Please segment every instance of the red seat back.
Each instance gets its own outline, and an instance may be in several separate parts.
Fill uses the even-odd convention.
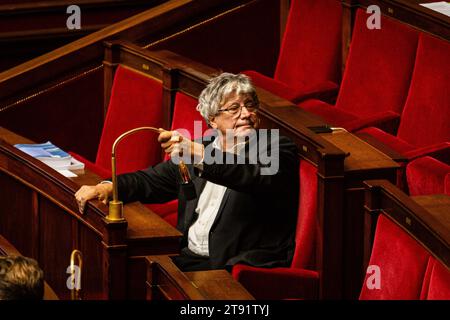
[[[407,95],[413,69],[418,39],[418,32],[405,24],[400,23],[385,17],[381,16],[381,29],[368,29],[366,23],[369,15],[362,10],[358,8],[355,24],[353,30],[352,40],[340,92],[335,106],[360,117],[367,117],[383,111],[393,111],[401,114]]]
[[[187,135],[187,139],[188,138],[192,140],[201,138],[206,130],[208,130],[208,126],[200,113],[196,109],[198,102],[198,100],[191,97],[181,92],[177,92],[175,99],[174,109],[171,127],[171,130],[178,130],[183,135]],[[170,157],[167,153],[163,159],[167,161]]]
[[[426,272],[422,290],[421,299],[430,300],[450,300],[450,272],[443,264],[438,261],[433,257],[430,257]]]
[[[333,0],[292,0],[284,36],[279,56],[274,78],[294,88],[308,86],[328,80],[339,83],[341,53],[341,26],[342,8],[341,1]]]
[[[388,300],[405,299],[450,299],[450,270],[434,258],[426,248],[385,215],[381,214],[378,219],[372,251],[367,275],[359,298],[365,300],[379,299]],[[375,277],[379,277],[378,282],[379,286],[375,286],[376,281]]]
[[[207,124],[201,115],[196,109],[198,102],[198,100],[191,97],[181,92],[177,92],[176,95],[173,116],[171,130],[179,129],[183,129],[187,130],[191,134],[190,139],[196,139],[201,138],[203,134],[208,128]],[[195,131],[194,125],[196,121],[199,127]]]
[[[450,80],[450,68],[447,63],[450,57],[450,44],[446,41],[421,33],[418,47],[416,60],[410,89],[407,101],[403,111],[397,136],[403,140],[417,147],[423,147],[442,142],[450,142],[450,92],[449,88]]]
[[[378,219],[369,267],[371,266],[375,268],[373,272],[366,275],[360,297],[361,300],[383,299],[389,300],[402,299],[419,299],[421,294],[422,285],[430,254],[415,240],[410,236],[401,228],[384,215],[380,215]],[[375,282],[376,270],[378,270],[380,288],[371,287]]]
[[[442,194],[450,191],[445,188],[446,178],[450,180],[450,165],[448,165],[431,157],[426,156],[412,161],[406,166],[406,174],[409,192],[411,196],[435,194]]]
[[[316,239],[318,235],[317,228],[318,227],[317,220],[317,168],[313,165],[305,160],[301,159],[300,162],[300,170],[299,174],[300,178],[300,185],[299,204],[296,233],[296,243],[292,265],[293,268],[309,269],[315,269],[315,251],[317,243]]]
[[[162,127],[162,84],[153,79],[124,67],[118,66],[115,75],[111,93],[110,101],[97,154],[96,164],[101,167],[111,171],[111,153],[112,145],[117,137],[126,131],[138,127],[145,126]],[[161,161],[161,149],[157,140],[157,134],[147,131],[143,131],[130,136],[121,141],[116,150],[117,158],[117,173],[122,173],[135,171],[155,164]]]

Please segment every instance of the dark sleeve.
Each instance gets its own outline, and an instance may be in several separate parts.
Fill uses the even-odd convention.
[[[298,177],[298,171],[299,159],[297,153],[297,147],[291,140],[286,137],[281,136],[278,141],[278,146],[270,145],[266,148],[258,151],[258,161],[252,164],[248,159],[248,155],[243,159],[231,154],[222,153],[222,164],[215,163],[209,164],[204,163],[202,172],[195,170],[196,174],[207,180],[241,192],[269,192],[278,191],[286,186],[292,178]],[[267,149],[271,150],[270,159],[270,163],[267,163],[267,159],[262,161],[261,154],[267,154]],[[231,164],[225,160],[230,159],[234,157],[234,162]],[[239,161],[244,163],[239,165]]]
[[[177,168],[170,160],[137,172],[124,174],[118,176],[118,187],[119,199],[126,203],[127,202],[140,201],[146,203],[163,203],[177,198],[178,193],[179,181],[178,166]]]

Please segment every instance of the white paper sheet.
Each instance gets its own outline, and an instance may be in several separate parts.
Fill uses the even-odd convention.
[[[74,173],[68,170],[64,170],[66,169],[62,170],[57,170],[58,172],[66,177],[76,177],[78,176]]]
[[[450,2],[442,1],[438,2],[426,3],[419,4],[422,6],[426,7],[430,9],[438,12],[450,17]]]

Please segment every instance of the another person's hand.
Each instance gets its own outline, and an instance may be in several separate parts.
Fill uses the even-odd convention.
[[[166,153],[170,154],[171,158],[176,161],[176,160],[181,158],[183,160],[187,163],[195,164],[199,163],[203,160],[204,152],[204,146],[200,143],[194,142],[183,136],[179,132],[175,131],[164,131],[159,134],[158,140],[161,144],[161,146]]]
[[[83,213],[85,208],[86,202],[96,198],[106,204],[108,203],[109,198],[112,193],[113,185],[110,183],[101,183],[94,186],[90,186],[86,185],[82,186],[75,194],[75,196],[79,209],[80,213]]]

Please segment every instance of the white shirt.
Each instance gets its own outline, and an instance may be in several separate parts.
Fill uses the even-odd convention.
[[[217,214],[227,188],[223,186],[207,181],[205,186],[200,196],[197,207],[195,210],[199,217],[189,229],[188,234],[188,248],[193,252],[199,255],[205,256],[209,256],[209,233],[213,223]]]
[[[223,197],[227,189],[227,187],[207,181],[205,186],[200,196],[197,207],[195,210],[198,215],[198,218],[189,229],[188,234],[188,249],[195,253],[202,256],[209,256],[209,234],[213,223],[216,217],[223,199]],[[221,144],[218,138],[213,141],[213,147],[221,150]],[[239,144],[233,147],[236,153],[243,145]],[[202,163],[198,165],[195,165],[201,170],[202,168]]]

